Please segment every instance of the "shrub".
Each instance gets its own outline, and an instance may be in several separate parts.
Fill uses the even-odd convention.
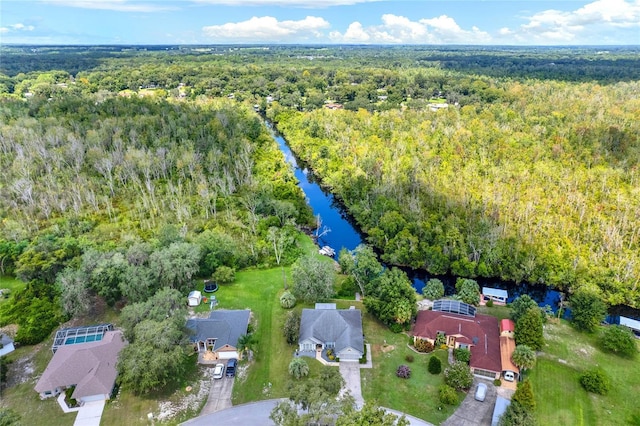
[[[409,354],[405,356],[405,360],[410,363],[414,362],[414,356]]]
[[[473,382],[473,376],[467,364],[462,362],[456,361],[446,369],[444,373],[445,377],[445,383],[450,386],[457,390],[468,390],[471,386]]]
[[[440,374],[442,370],[442,364],[440,360],[437,356],[433,355],[432,355],[429,360],[428,367],[428,371],[432,374],[437,375],[435,374]]]
[[[290,375],[297,379],[307,376],[309,373],[309,367],[306,361],[302,358],[293,358],[288,367],[288,371]]]
[[[535,426],[536,422],[532,412],[527,409],[517,402],[512,402],[507,408],[505,412],[500,419],[499,424],[501,426]]]
[[[518,383],[517,389],[512,398],[512,401],[518,402],[521,405],[526,409],[530,411],[533,411],[535,407],[535,400],[531,384],[529,380],[524,380],[526,381]]]
[[[219,266],[212,275],[212,280],[216,281],[217,283],[224,284],[232,283],[235,279],[235,271],[233,268],[226,266]]]
[[[406,365],[400,365],[398,368],[396,373],[397,377],[403,378],[406,379],[410,378],[411,374],[411,369]]]
[[[436,338],[434,344],[434,346],[440,347],[445,346],[446,349],[446,335],[443,333],[439,333],[441,332],[437,333]]]
[[[628,327],[617,325],[613,325],[605,328],[602,334],[600,342],[603,349],[608,352],[627,357],[633,357],[637,352],[637,347],[633,333]]]
[[[499,379],[495,379],[493,382],[494,386],[498,387],[501,386],[501,380]]]
[[[489,308],[493,307],[494,303],[492,299],[489,299],[486,303],[486,307],[490,307]]]
[[[416,339],[414,345],[415,349],[419,352],[428,353],[428,352],[432,352],[434,349],[434,345],[428,341],[423,339]]]
[[[423,296],[428,299],[433,300],[441,299],[444,295],[444,286],[441,280],[433,278],[428,281],[423,289]]]
[[[404,328],[402,324],[398,323],[393,323],[389,325],[389,329],[394,333],[398,333],[402,332]]]
[[[609,379],[603,371],[599,369],[593,369],[587,371],[580,376],[580,382],[583,387],[589,392],[605,395],[609,392],[611,385]]]
[[[296,344],[298,341],[301,316],[299,312],[295,311],[291,311],[287,314],[284,325],[283,330],[284,335],[288,344]]]
[[[294,307],[295,306],[297,301],[295,297],[291,292],[287,291],[285,292],[284,292],[280,298],[280,303],[282,307],[286,309],[290,309]]]
[[[453,352],[454,352],[454,356],[457,362],[458,361],[463,362],[467,364],[469,364],[471,353],[469,349],[460,348],[456,348]]]
[[[327,357],[332,361],[336,359],[335,353],[334,353],[333,349],[328,349],[326,353]]]
[[[439,399],[441,403],[449,405],[455,405],[458,401],[458,397],[457,393],[455,389],[447,385],[441,385],[439,388]]]

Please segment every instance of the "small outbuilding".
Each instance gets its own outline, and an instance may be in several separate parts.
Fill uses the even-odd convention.
[[[622,316],[620,316],[619,324],[627,327],[631,329],[631,330],[636,336],[640,336],[640,321],[630,318]]]
[[[191,306],[199,306],[202,300],[202,295],[200,291],[194,290],[189,293],[188,298],[188,305]]]
[[[505,290],[494,288],[487,287],[483,287],[482,290],[483,301],[486,302],[490,300],[497,304],[503,304],[503,305],[507,303],[508,296],[508,292]]]
[[[5,334],[0,334],[0,356],[3,356],[14,351],[15,349],[14,345],[14,341],[8,336]]]

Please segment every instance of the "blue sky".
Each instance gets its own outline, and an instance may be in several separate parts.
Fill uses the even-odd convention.
[[[640,45],[640,0],[550,1],[507,0],[503,1],[420,0],[406,1],[370,0],[147,0],[1,0],[0,5],[0,43],[53,44],[225,44],[229,43],[308,44],[469,44],[492,45]]]

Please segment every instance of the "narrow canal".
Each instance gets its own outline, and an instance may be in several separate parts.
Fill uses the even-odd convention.
[[[316,216],[320,215],[323,226],[329,231],[318,238],[319,246],[329,245],[337,253],[333,256],[337,259],[339,252],[342,248],[352,250],[365,241],[365,236],[354,226],[353,221],[342,204],[329,192],[322,188],[314,178],[313,171],[304,165],[294,154],[284,138],[270,122],[265,121],[286,160],[293,168],[299,186],[305,194],[308,203]],[[494,278],[490,279],[481,278],[477,279],[480,286],[492,287],[507,290],[509,294],[509,303],[522,294],[529,294],[541,307],[549,306],[555,313],[559,305],[560,299],[560,293],[543,285],[533,285],[525,283],[518,284]],[[426,271],[404,269],[411,280],[417,292],[421,293],[426,281],[431,277]],[[627,315],[640,318],[640,311],[624,306],[611,307],[611,315]],[[437,276],[444,282],[446,295],[454,294],[456,276]]]

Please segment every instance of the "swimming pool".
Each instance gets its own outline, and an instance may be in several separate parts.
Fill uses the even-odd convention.
[[[87,335],[72,337],[67,338],[64,343],[64,345],[69,345],[74,344],[91,342],[95,341],[99,341],[103,338],[103,334],[94,334],[92,335]]]

